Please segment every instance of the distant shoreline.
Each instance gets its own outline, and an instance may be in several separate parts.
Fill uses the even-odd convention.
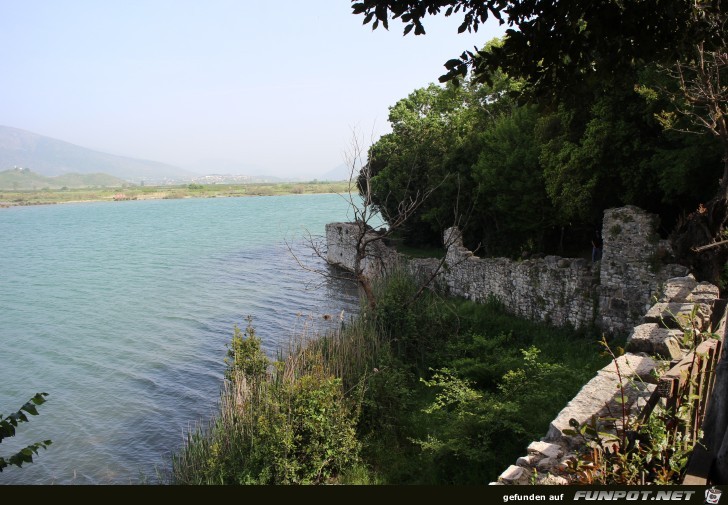
[[[276,196],[314,194],[336,194],[347,193],[350,187],[349,182],[337,182],[277,183],[266,183],[206,185],[154,186],[136,186],[124,188],[86,188],[55,190],[46,189],[40,190],[0,190],[0,208],[6,208],[22,206],[47,205],[77,203],[172,199],[245,197],[254,196]]]

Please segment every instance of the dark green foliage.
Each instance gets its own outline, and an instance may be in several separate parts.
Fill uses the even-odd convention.
[[[556,104],[531,103],[522,92],[522,82],[497,72],[489,86],[465,81],[459,88],[430,86],[417,90],[391,108],[392,131],[373,145],[369,153],[373,202],[386,216],[397,212],[397,204],[433,188],[437,188],[399,231],[400,241],[410,245],[441,247],[442,231],[456,223],[462,228],[465,245],[486,255],[520,256],[535,252],[579,255],[587,247],[594,229],[600,226],[604,209],[633,204],[660,215],[665,237],[678,218],[711,197],[721,173],[721,146],[717,139],[663,128],[657,117],[675,106],[652,90],[664,85],[665,77],[646,66],[608,85],[581,91],[579,95]],[[489,51],[500,45],[491,43]]]
[[[234,381],[240,373],[248,380],[255,381],[263,380],[270,362],[262,350],[261,345],[261,340],[256,334],[252,322],[252,317],[248,316],[245,334],[235,325],[234,332],[231,342],[228,346],[227,356],[225,360],[227,367],[225,374],[226,379]]]
[[[549,199],[545,188],[543,171],[539,162],[540,146],[536,138],[537,109],[533,106],[523,106],[514,108],[496,117],[485,126],[477,141],[479,151],[472,167],[473,178],[477,189],[477,205],[474,213],[473,228],[477,222],[481,229],[480,241],[484,253],[491,255],[508,255],[518,252],[535,252],[543,250],[545,237],[555,224],[555,210]]]
[[[492,51],[465,51],[444,64],[448,72],[439,79],[444,81],[465,77],[471,67],[478,78],[487,79],[494,69],[503,69],[510,74],[524,77],[542,94],[567,96],[581,87],[593,88],[606,81],[612,81],[641,63],[653,61],[672,62],[698,40],[705,40],[709,48],[723,27],[713,25],[703,16],[694,16],[695,4],[687,0],[651,0],[635,2],[576,0],[561,2],[546,0],[522,0],[511,2],[499,0],[417,0],[352,0],[352,13],[364,15],[363,24],[372,23],[373,30],[381,24],[388,29],[388,18],[400,19],[404,26],[404,33],[425,34],[425,18],[430,15],[457,16],[462,22],[457,32],[475,31],[491,17],[510,25],[505,43]],[[720,2],[698,2],[704,8],[709,4],[720,9]]]
[[[25,422],[30,422],[26,414],[34,416],[39,415],[37,407],[46,402],[47,393],[37,393],[17,411],[7,416],[0,414],[0,444],[3,439],[15,436],[18,425]],[[0,456],[0,472],[9,465],[20,467],[25,463],[33,463],[33,455],[37,455],[40,448],[45,449],[52,444],[52,440],[43,440],[29,445],[6,458]]]
[[[439,89],[433,85],[415,92],[391,108],[392,132],[372,147],[369,159],[375,175],[374,204],[386,210],[404,197],[436,186],[438,190],[410,221],[400,237],[407,244],[439,246],[443,229],[459,223],[467,247],[481,246],[481,254],[516,256],[534,252],[580,255],[607,208],[631,204],[661,215],[665,237],[678,220],[715,195],[716,182],[726,179],[720,157],[726,153],[718,138],[698,137],[680,130],[697,130],[686,118],[704,113],[712,98],[704,95],[686,103],[685,86],[663,69],[681,59],[685,70],[695,73],[695,44],[708,51],[725,52],[725,10],[719,2],[690,2],[686,0],[651,0],[646,2],[588,1],[562,2],[534,1],[391,1],[353,0],[352,13],[364,15],[364,24],[388,26],[388,18],[402,20],[406,33],[424,34],[427,15],[460,16],[460,31],[475,30],[491,16],[511,26],[502,40],[488,43],[480,51],[468,51],[446,63],[448,86]],[[712,133],[725,137],[719,112]],[[466,79],[469,67],[475,69],[471,79]],[[724,107],[724,98],[718,98],[718,107]]]

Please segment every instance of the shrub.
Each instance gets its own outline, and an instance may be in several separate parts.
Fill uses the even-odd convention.
[[[262,351],[249,317],[245,335],[236,328],[228,353],[227,383],[222,393],[219,414],[205,430],[199,428],[188,435],[187,444],[179,454],[173,456],[169,481],[174,484],[319,484],[334,480],[343,472],[359,464],[360,445],[356,437],[356,407],[344,393],[341,380],[329,372],[322,354],[303,344],[294,348],[286,358],[271,364]]]

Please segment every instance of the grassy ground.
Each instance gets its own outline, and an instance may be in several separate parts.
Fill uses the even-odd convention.
[[[16,191],[0,190],[0,207],[65,203],[91,201],[102,201],[158,199],[233,197],[250,196],[269,196],[299,194],[344,193],[348,191],[348,182],[307,182],[303,183],[256,183],[236,185],[199,185],[195,184],[172,186],[137,186],[122,188],[93,188],[58,190],[32,190]]]

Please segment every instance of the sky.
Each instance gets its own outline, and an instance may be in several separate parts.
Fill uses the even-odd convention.
[[[388,131],[388,108],[416,89],[438,81],[446,61],[505,32],[493,19],[475,34],[457,34],[460,18],[428,17],[425,36],[403,35],[400,20],[390,22],[390,31],[361,24],[364,16],[351,14],[350,0],[279,0],[275,2],[244,0],[0,0],[0,123],[108,153],[168,163],[200,173],[242,173],[304,178],[319,176],[343,163],[355,136],[366,145]]]

